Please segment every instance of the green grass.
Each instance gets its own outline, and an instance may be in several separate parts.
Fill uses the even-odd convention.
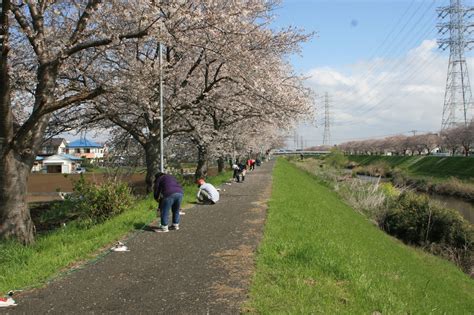
[[[298,314],[320,313],[327,314],[371,314],[376,311],[386,314],[434,313],[466,314],[474,311],[474,281],[449,262],[409,247],[384,233],[342,202],[336,194],[312,176],[280,159],[275,167],[273,187],[264,238],[257,256],[257,271],[252,283],[250,300],[247,306],[251,311],[263,314],[277,313]]]
[[[81,229],[73,223],[69,224],[65,227],[37,237],[35,244],[30,246],[23,246],[15,242],[0,242],[0,295],[10,290],[27,289],[40,286],[81,262],[99,259],[114,242],[121,239],[133,230],[141,229],[144,225],[150,223],[156,216],[156,203],[151,197],[140,201],[131,209],[99,225],[94,226],[88,229]],[[194,200],[197,189],[196,185],[187,184],[183,187],[185,191],[184,206]],[[226,172],[207,180],[217,186],[228,180],[231,172]]]
[[[98,250],[119,239],[130,231],[141,227],[157,216],[154,210],[156,206],[151,197],[140,202],[132,209],[100,225],[94,226],[88,229],[82,229],[73,224],[68,224],[66,227],[38,237],[34,245],[24,246],[14,242],[6,242],[0,243],[0,292],[6,292],[13,289],[21,289],[39,286],[76,262],[91,259],[98,254]]]
[[[392,167],[398,167],[407,170],[411,175],[432,177],[444,179],[452,176],[462,179],[474,179],[474,158],[470,157],[447,157],[425,156],[348,156],[349,160],[353,161],[365,166],[371,164],[381,161],[388,163]]]

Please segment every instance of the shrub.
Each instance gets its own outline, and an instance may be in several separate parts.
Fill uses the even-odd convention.
[[[341,168],[345,167],[348,163],[348,158],[339,150],[335,148],[333,148],[332,150],[331,148],[331,153],[324,159],[326,163],[333,167],[337,168]]]
[[[388,233],[398,238],[407,243],[424,247],[437,254],[448,256],[462,267],[469,272],[472,267],[472,256],[474,252],[474,229],[461,215],[454,210],[443,208],[433,204],[429,200],[428,196],[418,195],[411,192],[405,192],[392,202],[383,219],[381,226]]]
[[[408,174],[406,171],[398,168],[394,168],[391,173],[392,181],[393,184],[397,187],[401,187],[408,186],[413,183]]]
[[[72,213],[76,213],[80,220],[87,223],[95,224],[100,223],[110,218],[123,212],[132,205],[134,199],[131,193],[131,190],[126,183],[112,181],[104,183],[100,185],[88,182],[81,176],[79,180],[74,183],[73,193],[66,198],[66,203],[71,207]]]
[[[390,198],[394,198],[399,196],[400,194],[399,190],[393,186],[394,185],[389,182],[385,182],[381,184],[380,184],[379,188],[384,194],[386,196]]]
[[[337,190],[342,197],[354,208],[365,215],[376,224],[378,224],[379,218],[384,213],[387,196],[380,187],[379,183],[368,183],[358,179],[353,179],[349,181],[341,183],[340,184]]]

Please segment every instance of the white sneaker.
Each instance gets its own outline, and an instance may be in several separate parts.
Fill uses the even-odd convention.
[[[155,232],[161,233],[165,232],[169,232],[168,226],[166,225],[160,225],[159,227],[155,229]]]
[[[174,224],[168,229],[173,230],[179,230],[179,224]]]
[[[17,305],[13,299],[13,298],[10,297],[6,298],[1,298],[0,296],[0,308],[3,307],[8,307],[15,306]]]

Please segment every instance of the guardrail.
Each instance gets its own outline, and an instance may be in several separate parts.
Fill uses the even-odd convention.
[[[276,151],[271,153],[274,155],[302,155],[300,154],[307,155],[325,155],[330,153],[330,151]]]

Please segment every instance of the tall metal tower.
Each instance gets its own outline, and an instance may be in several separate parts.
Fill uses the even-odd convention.
[[[450,53],[445,93],[443,111],[441,130],[453,127],[462,123],[467,125],[471,119],[472,101],[472,96],[467,66],[465,56],[465,49],[470,49],[470,44],[474,43],[470,35],[474,24],[470,22],[471,14],[474,8],[463,6],[462,0],[450,0],[450,5],[445,7],[438,8],[438,16],[443,22],[438,25],[439,33],[443,35],[449,33],[449,37],[438,39],[439,47],[444,50],[450,47]]]
[[[326,91],[325,96],[325,121],[324,126],[325,126],[323,138],[323,145],[330,145],[331,143],[330,124],[329,97],[328,93]]]

